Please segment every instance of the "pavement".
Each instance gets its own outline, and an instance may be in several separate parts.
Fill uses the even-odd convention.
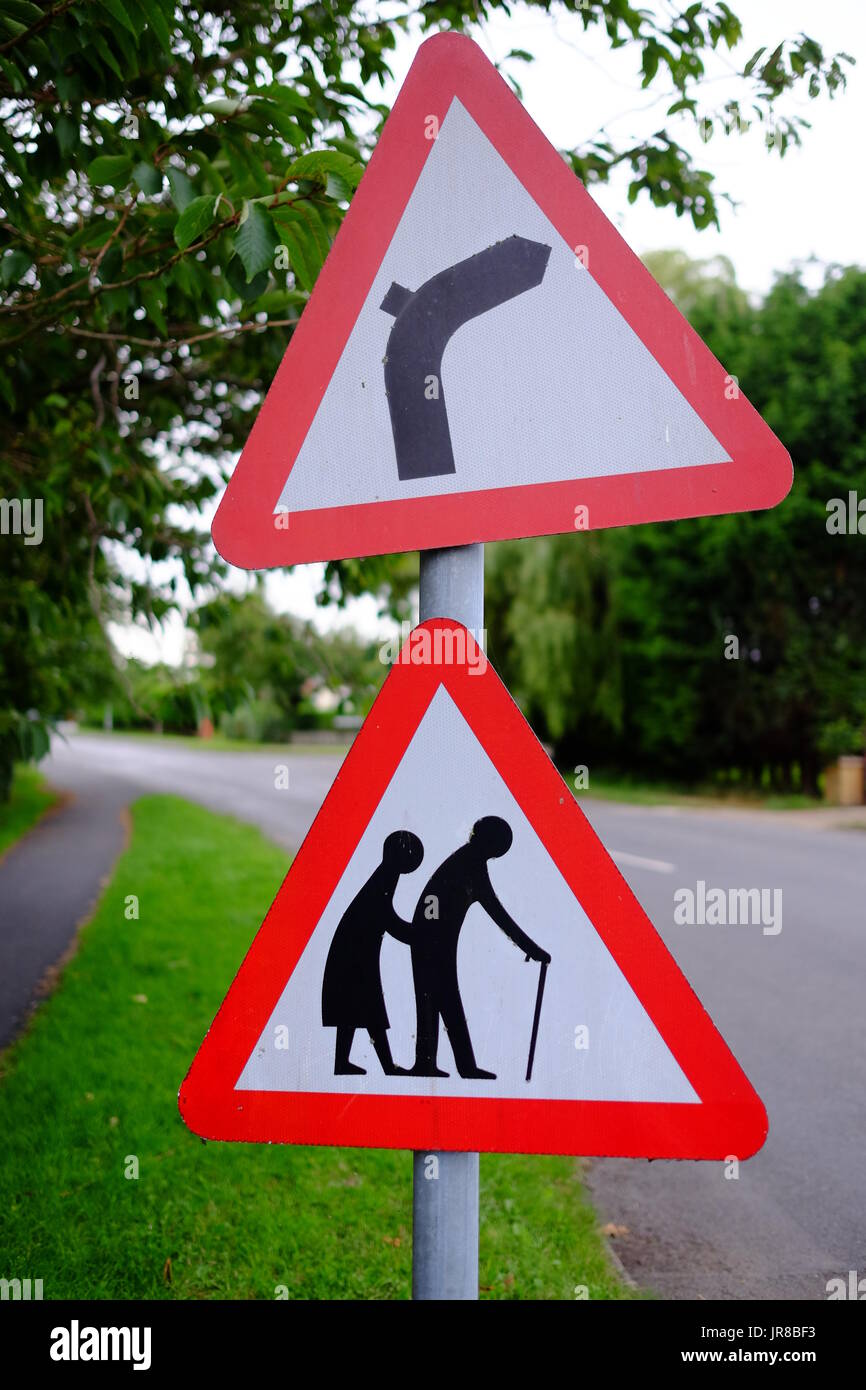
[[[91,915],[103,885],[126,839],[126,807],[138,797],[150,793],[173,793],[258,826],[271,839],[292,853],[302,842],[339,768],[341,756],[333,753],[202,752],[156,741],[73,734],[68,739],[54,738],[51,754],[40,769],[62,797],[60,804],[0,860],[0,1047],[5,1046],[21,1029],[33,1005],[50,982],[55,965],[74,942],[76,927]],[[289,789],[281,789],[281,766],[289,766]]]
[[[866,837],[864,812],[848,814],[623,805],[581,797],[582,807],[764,1101],[771,1121],[768,1143],[731,1178],[724,1164],[603,1159],[590,1163],[585,1170],[602,1220],[611,1225],[616,1252],[634,1281],[664,1297],[685,1299],[824,1298],[828,1279],[866,1270],[866,1204],[862,1197],[863,1143],[866,1114]],[[331,752],[229,753],[119,737],[77,735],[55,745],[44,769],[50,782],[67,795],[65,802],[0,861],[0,1043],[20,1028],[39,981],[68,947],[124,841],[124,807],[144,792],[172,792],[251,823],[289,851],[300,844],[339,768],[340,756]],[[770,935],[759,926],[679,926],[674,923],[674,891],[700,881],[711,887],[757,887],[782,890],[782,930]],[[289,789],[279,788],[281,764],[289,767]]]
[[[125,808],[136,793],[133,783],[107,778],[84,759],[76,765],[74,777],[54,781],[56,789],[65,792],[56,806],[0,859],[0,1048],[6,1045],[20,1032],[33,1006],[50,986],[57,968],[74,945],[78,926],[91,916],[99,895],[126,840],[128,824]]]

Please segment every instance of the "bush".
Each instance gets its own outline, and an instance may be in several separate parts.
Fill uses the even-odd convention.
[[[289,739],[292,726],[288,716],[274,702],[266,700],[254,700],[240,706],[233,711],[223,714],[220,721],[220,731],[227,737],[255,742],[283,742]]]
[[[307,702],[302,702],[297,710],[295,722],[295,728],[303,730],[333,729],[334,711],[320,711]]]

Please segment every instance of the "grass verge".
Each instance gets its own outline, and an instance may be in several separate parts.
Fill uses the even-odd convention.
[[[176,1090],[286,870],[285,856],[253,829],[171,797],[147,797],[134,805],[132,839],[56,993],[39,1010],[28,1032],[1,1058],[0,1131],[5,1136],[0,1171],[0,1239],[5,1277],[42,1278],[45,1298],[273,1298],[279,1285],[293,1298],[407,1298],[411,1282],[411,1160],[406,1152],[203,1143],[187,1131],[177,1114]],[[483,1155],[480,1286],[485,1299],[571,1299],[581,1284],[594,1299],[631,1297],[610,1264],[572,1158]],[[139,897],[139,920],[126,921],[123,908],[128,894]]]
[[[689,789],[679,785],[662,782],[645,782],[612,775],[590,774],[590,787],[576,790],[576,796],[636,805],[661,806],[728,807],[732,809],[793,810],[816,810],[827,804],[799,792],[783,793],[729,789],[707,785]],[[559,768],[568,785],[574,789],[574,770]]]
[[[33,826],[57,799],[56,795],[48,788],[36,767],[21,764],[15,767],[10,798],[5,802],[0,802],[0,857]]]
[[[305,754],[334,754],[345,756],[350,746],[350,741],[343,739],[333,742],[303,741],[303,731],[299,732],[298,741],[293,740],[280,743],[267,743],[231,737],[216,731],[209,739],[193,734],[159,734],[144,730],[125,730],[107,731],[101,728],[82,726],[81,732],[89,736],[97,736],[107,739],[127,739],[182,748],[188,748],[203,752],[227,752]]]

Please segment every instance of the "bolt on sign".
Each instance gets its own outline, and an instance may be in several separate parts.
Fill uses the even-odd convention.
[[[489,1150],[680,1158],[748,1158],[765,1140],[768,1120],[760,1100],[507,691],[466,627],[434,618],[411,632],[255,939],[180,1090],[180,1113],[194,1132],[211,1139],[394,1147],[421,1150]]]
[[[422,44],[257,418],[213,524],[219,553],[236,566],[256,568],[771,507],[787,494],[793,473],[787,452],[595,203],[478,47],[465,36],[445,32]]]

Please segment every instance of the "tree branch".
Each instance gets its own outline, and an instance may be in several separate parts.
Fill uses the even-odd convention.
[[[185,338],[147,339],[120,334],[94,331],[67,325],[61,325],[58,331],[80,337],[103,341],[116,342],[155,349],[174,348],[211,339],[215,337],[258,330],[264,331],[270,328],[292,326],[297,324],[298,318],[279,320],[269,320],[265,323],[249,322],[239,325],[228,325]]]
[[[0,54],[10,51],[17,46],[27,41],[36,34],[49,25],[51,21],[72,7],[78,0],[62,0],[59,4],[45,14],[22,33],[0,44]]]

